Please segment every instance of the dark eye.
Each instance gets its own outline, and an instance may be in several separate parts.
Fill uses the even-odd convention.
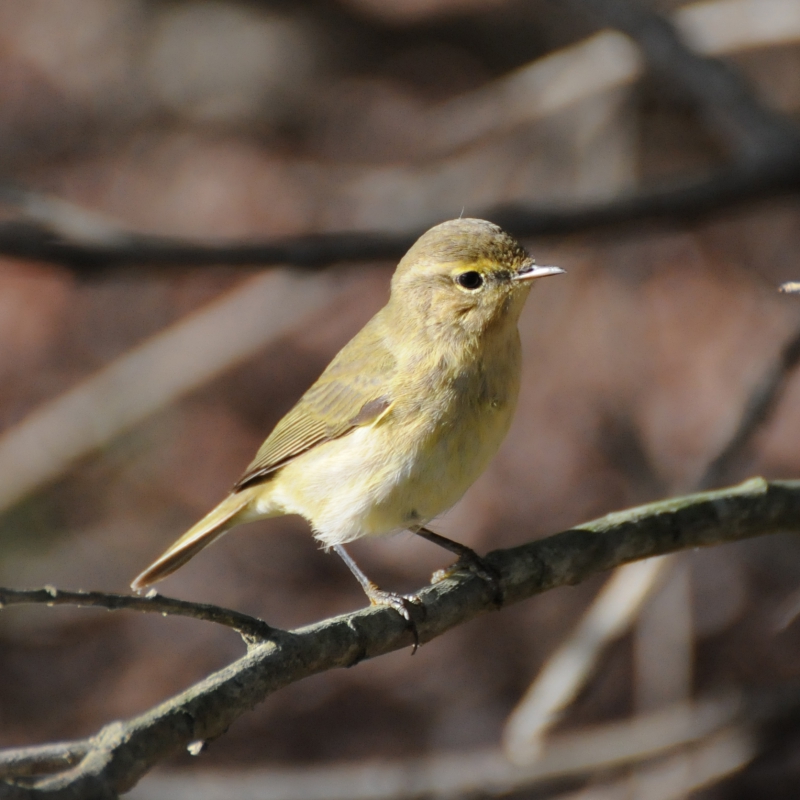
[[[475,290],[481,287],[484,281],[482,275],[476,271],[468,271],[460,274],[456,279],[458,284],[462,287],[469,290]]]

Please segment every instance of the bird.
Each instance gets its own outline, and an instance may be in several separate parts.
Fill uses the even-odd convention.
[[[341,349],[318,379],[278,423],[228,495],[131,582],[132,589],[141,591],[175,571],[234,526],[261,519],[292,514],[305,518],[321,545],[338,553],[360,583],[371,604],[392,606],[411,623],[406,597],[381,589],[361,571],[343,546],[357,539],[409,530],[459,556],[452,570],[466,567],[491,581],[494,574],[471,548],[432,532],[426,525],[455,504],[486,467],[510,429],[520,387],[521,346],[517,323],[534,280],[565,272],[556,266],[538,266],[520,243],[493,222],[460,217],[433,226],[414,243],[393,272],[389,302]]]

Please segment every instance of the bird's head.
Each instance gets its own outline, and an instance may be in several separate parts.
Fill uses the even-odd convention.
[[[518,242],[495,224],[483,220],[466,218],[447,221],[430,229],[417,240],[400,262],[392,279],[392,305],[396,314],[406,314],[418,321],[421,316],[425,328],[437,327],[456,328],[469,333],[478,333],[495,324],[507,322],[515,325],[533,281],[538,278],[563,273],[562,269],[550,266],[539,267]]]

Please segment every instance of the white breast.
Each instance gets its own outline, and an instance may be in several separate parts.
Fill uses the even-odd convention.
[[[327,546],[348,542],[363,536],[387,534],[422,525],[451,507],[482,472],[505,436],[513,413],[513,403],[486,407],[480,414],[466,404],[463,413],[455,413],[452,425],[438,426],[433,432],[415,428],[413,436],[405,435],[400,448],[397,427],[381,424],[356,429],[342,438],[317,447],[285,467],[275,478],[264,515],[272,516],[276,511],[299,514],[309,521],[317,538]]]
[[[513,415],[519,384],[519,338],[513,328],[510,336],[500,337],[484,349],[481,364],[464,365],[442,383],[439,370],[434,376],[415,373],[415,386],[407,388],[388,415],[372,426],[359,427],[339,439],[318,446],[297,458],[277,473],[257,510],[261,516],[298,513],[309,521],[317,538],[327,546],[343,543],[365,536],[381,535],[421,526],[453,505],[483,471],[505,437]],[[437,407],[423,415],[417,397],[437,397]]]

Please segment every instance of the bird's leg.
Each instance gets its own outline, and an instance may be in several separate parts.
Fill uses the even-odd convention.
[[[412,652],[416,652],[419,646],[419,637],[417,627],[410,611],[412,603],[417,600],[416,596],[405,596],[384,590],[370,580],[341,545],[334,545],[333,549],[342,559],[360,584],[372,605],[389,607],[395,610],[406,620],[413,635],[414,643]]]
[[[436,583],[449,577],[458,571],[465,570],[471,572],[489,583],[494,591],[496,604],[503,605],[503,593],[500,581],[500,575],[497,570],[470,548],[460,543],[433,532],[423,526],[413,531],[419,536],[457,555],[458,559],[454,564],[447,568],[438,570],[432,576],[432,583]]]

